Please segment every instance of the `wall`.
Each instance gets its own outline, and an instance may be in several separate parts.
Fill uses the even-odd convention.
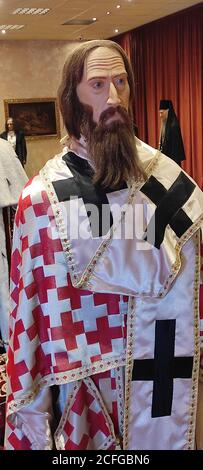
[[[56,97],[58,86],[60,82],[62,69],[65,61],[70,51],[78,45],[74,42],[60,41],[8,41],[0,40],[0,74],[1,78],[0,83],[0,132],[4,130],[5,117],[3,99],[15,99]],[[60,152],[59,138],[41,138],[38,140],[27,140],[28,157],[28,161],[25,168],[29,177],[33,176],[44,164],[47,160],[55,154]],[[61,120],[60,119],[60,128],[62,136],[66,133]]]

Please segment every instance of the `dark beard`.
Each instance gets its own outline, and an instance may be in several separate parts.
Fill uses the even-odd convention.
[[[136,148],[132,122],[126,110],[121,106],[109,108],[102,113],[98,124],[93,123],[92,112],[89,107],[85,107],[85,119],[83,123],[81,131],[87,141],[87,149],[94,166],[95,172],[93,180],[95,184],[100,184],[105,187],[117,189],[130,179],[136,179],[144,173],[139,165]],[[115,114],[116,112],[121,116],[121,120],[119,119],[108,122],[108,119]]]

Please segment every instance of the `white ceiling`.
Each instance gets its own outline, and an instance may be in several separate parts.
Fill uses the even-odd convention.
[[[119,34],[142,25],[200,3],[199,1],[187,0],[81,0],[0,0],[0,29],[5,25],[26,25],[20,30],[8,30],[5,35],[0,32],[0,40],[54,39],[57,40],[68,40],[72,41],[99,38],[107,38],[116,36],[115,29],[118,28]],[[51,10],[45,15],[23,15],[11,14],[19,7],[40,8],[48,8]],[[65,22],[72,19],[79,19],[83,20],[92,18],[97,17],[97,21],[87,26],[81,25],[61,25]],[[109,16],[105,13],[110,10]],[[121,8],[116,8],[118,3]]]

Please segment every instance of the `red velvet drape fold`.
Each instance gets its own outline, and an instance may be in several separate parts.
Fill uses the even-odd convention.
[[[117,37],[116,40],[126,51],[131,61],[135,75],[136,97],[134,106],[135,118],[140,138],[154,147],[158,146],[160,122],[159,113],[159,99],[172,99],[175,111],[179,119],[186,155],[186,160],[183,165],[184,169],[190,174],[203,190],[203,158],[202,154],[203,148],[202,138],[203,120],[203,89],[202,58],[203,2],[191,8],[141,27]]]

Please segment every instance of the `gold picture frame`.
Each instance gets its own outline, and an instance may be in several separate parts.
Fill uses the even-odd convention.
[[[58,103],[56,98],[38,98],[34,99],[8,99],[4,100],[5,118],[12,117],[15,121],[17,125],[20,129],[24,131],[26,138],[30,140],[35,139],[60,138],[60,123]]]

